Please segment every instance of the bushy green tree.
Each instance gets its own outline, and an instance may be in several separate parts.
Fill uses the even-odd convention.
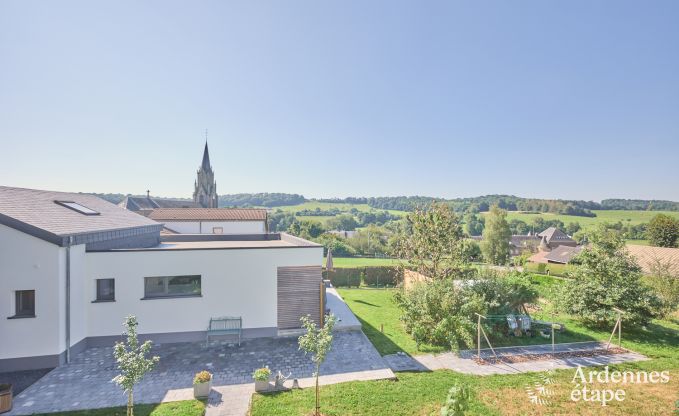
[[[127,416],[133,416],[134,412],[133,401],[133,390],[135,385],[143,378],[145,374],[152,370],[155,365],[159,361],[159,357],[155,356],[149,358],[145,358],[151,349],[152,345],[151,341],[147,341],[140,345],[137,336],[137,329],[138,323],[135,316],[130,315],[125,318],[124,325],[126,329],[125,334],[127,342],[116,342],[113,351],[120,373],[112,380],[120,386],[128,396],[127,405]]]
[[[407,222],[399,239],[397,251],[398,257],[408,262],[409,266],[418,272],[433,279],[443,279],[460,275],[461,271],[468,270],[468,259],[466,259],[462,250],[462,242],[464,238],[460,218],[446,203],[435,203],[424,209],[417,209],[407,216]]]
[[[654,312],[659,306],[659,301],[641,281],[641,270],[636,261],[625,248],[625,243],[618,231],[607,229],[602,225],[588,234],[589,245],[571,262],[572,268],[568,275],[573,279],[566,283],[560,294],[558,303],[566,312],[575,316],[585,324],[598,327],[609,327],[613,325],[617,316],[614,307],[627,311],[624,317],[626,323],[634,325],[645,324],[654,316]]]
[[[679,236],[679,220],[664,214],[657,214],[650,221],[646,231],[651,244],[655,246],[664,247],[676,247]]]
[[[651,274],[647,280],[650,286],[660,301],[660,307],[658,311],[661,317],[667,317],[679,309],[679,271],[676,265],[669,261],[663,261],[659,259],[655,259],[651,264]]]
[[[321,223],[314,221],[304,220],[302,221],[295,221],[289,226],[288,230],[291,234],[305,239],[313,239],[318,237],[326,231]]]
[[[324,255],[326,255],[329,248],[332,252],[333,256],[345,257],[349,256],[353,256],[357,254],[355,249],[348,244],[348,240],[333,234],[326,233],[315,239],[316,242],[324,246]]]
[[[524,304],[534,303],[538,298],[538,292],[532,285],[529,274],[517,272],[503,273],[498,273],[491,271],[484,271],[483,276],[476,279],[465,287],[464,291],[473,293],[481,297],[484,301],[486,312],[492,315],[497,315],[511,313],[526,313]]]
[[[507,263],[510,257],[510,248],[509,243],[511,236],[511,232],[506,218],[507,214],[506,211],[494,205],[486,217],[485,226],[483,233],[483,239],[481,243],[481,250],[486,261],[492,264],[503,265]]]
[[[333,336],[332,331],[336,320],[334,315],[326,315],[324,319],[325,323],[322,327],[318,327],[308,315],[301,318],[302,327],[306,332],[298,338],[299,350],[304,350],[306,354],[311,354],[311,359],[315,367],[315,389],[316,399],[315,416],[320,416],[320,400],[319,383],[320,365],[324,362],[332,344]]]
[[[476,213],[471,212],[464,215],[465,231],[471,236],[478,236],[482,234],[484,227],[484,219]]]
[[[326,222],[326,226],[328,229],[344,231],[352,231],[356,229],[359,225],[354,216],[350,214],[341,214],[331,218]]]
[[[428,282],[416,284],[413,288],[407,291],[403,290],[396,293],[394,297],[395,302],[403,312],[401,319],[407,332],[412,336],[416,343],[418,348],[423,344],[447,346],[456,351],[461,347],[470,347],[474,345],[474,337],[476,329],[475,313],[483,314],[486,310],[484,302],[481,296],[464,290],[459,280],[449,279],[439,279]]]

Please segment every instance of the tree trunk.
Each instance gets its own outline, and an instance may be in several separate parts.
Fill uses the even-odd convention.
[[[320,416],[319,392],[319,377],[320,365],[317,365],[316,370],[316,413],[315,411],[316,416]]]
[[[127,412],[127,416],[134,416],[133,409],[133,391],[129,389],[128,393]]]

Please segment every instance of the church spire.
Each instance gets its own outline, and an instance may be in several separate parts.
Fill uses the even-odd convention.
[[[204,152],[201,166],[204,171],[207,171],[211,169],[208,146],[207,139],[206,140],[204,150]]]

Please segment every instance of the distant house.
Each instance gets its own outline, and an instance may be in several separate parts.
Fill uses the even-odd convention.
[[[537,251],[543,251],[548,252],[560,246],[569,246],[573,247],[577,246],[577,242],[560,230],[554,227],[549,227],[542,232],[536,235],[529,233],[526,235],[512,235],[509,240],[510,252],[511,256],[518,256],[525,252],[533,253]],[[482,241],[483,236],[472,236],[471,238],[476,241]]]
[[[153,210],[161,208],[199,208],[200,205],[190,200],[168,199],[151,197],[148,193],[146,197],[139,197],[127,196],[117,205],[126,209],[143,215],[147,215]]]
[[[338,230],[332,230],[327,233],[332,234],[337,236],[341,238],[352,238],[356,233],[356,231]]]
[[[561,245],[550,251],[540,251],[529,258],[529,262],[540,263],[568,264],[576,255],[582,251],[583,247],[578,245],[574,247],[565,245]]]
[[[577,242],[571,238],[566,234],[562,231],[555,227],[550,227],[545,230],[537,235],[539,237],[543,239],[547,245],[549,249],[553,249],[557,247],[562,245],[574,247],[577,246]]]
[[[222,208],[160,208],[152,211],[146,216],[150,219],[164,224],[164,233],[193,234],[259,234],[268,232],[267,221],[267,213],[266,209]]]

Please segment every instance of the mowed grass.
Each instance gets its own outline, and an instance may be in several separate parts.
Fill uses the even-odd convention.
[[[341,211],[348,212],[354,208],[359,211],[367,212],[374,211],[387,211],[394,215],[404,216],[408,212],[396,210],[386,210],[377,208],[373,208],[366,204],[336,203],[310,201],[297,205],[282,206],[273,208],[275,210],[280,209],[286,212],[295,212],[305,210],[314,210],[318,209],[323,210],[337,209]]]
[[[670,383],[610,385],[595,383],[589,388],[625,389],[625,401],[610,403],[604,407],[597,403],[571,400],[573,369],[555,371],[551,388],[553,392],[548,404],[539,406],[531,403],[525,389],[540,380],[535,373],[489,376],[472,376],[445,370],[422,373],[397,373],[398,381],[351,382],[321,387],[321,410],[323,414],[335,416],[344,415],[439,415],[449,388],[456,383],[463,383],[471,387],[473,394],[468,415],[537,415],[550,414],[567,415],[576,414],[599,415],[622,414],[655,415],[672,415],[679,396],[679,325],[676,321],[655,321],[646,328],[628,328],[623,325],[623,346],[646,355],[651,360],[610,366],[610,371],[670,371]],[[366,334],[382,353],[414,350],[414,344],[403,331],[398,320],[399,312],[391,300],[394,290],[382,289],[340,289],[340,293],[363,323]],[[253,396],[252,416],[277,415],[309,415],[314,406],[314,389],[304,389],[295,391]],[[569,331],[593,339],[607,339],[609,331],[584,328],[568,316],[555,315],[548,302],[543,314],[565,321]],[[562,281],[545,276],[538,276],[533,279],[541,295],[549,298]],[[379,331],[379,323],[384,323],[384,333]]]
[[[401,261],[397,259],[379,258],[354,258],[334,257],[333,255],[333,266],[336,268],[344,268],[367,267],[390,266],[397,266]],[[323,265],[325,266],[328,258],[323,258]]]
[[[596,217],[586,217],[567,215],[548,213],[544,213],[508,212],[507,218],[510,222],[513,219],[521,220],[529,224],[533,222],[535,218],[540,217],[546,220],[553,220],[557,219],[561,221],[566,225],[571,222],[577,222],[584,228],[589,228],[603,222],[614,223],[620,221],[624,224],[629,225],[635,225],[648,222],[656,215],[661,213],[672,216],[679,219],[679,212],[665,211],[647,211],[603,210],[595,210]]]
[[[134,406],[134,412],[135,416],[202,416],[205,412],[205,403],[197,400],[188,400],[186,401],[181,401],[156,404],[138,404]],[[52,413],[46,414],[35,414],[38,416],[126,416],[126,407],[115,407],[113,408],[103,408],[99,409]]]

